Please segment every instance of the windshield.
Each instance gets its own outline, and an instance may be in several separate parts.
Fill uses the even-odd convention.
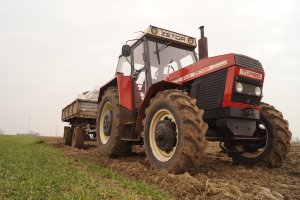
[[[192,48],[190,48],[178,47],[170,42],[153,41],[149,41],[149,48],[150,62],[151,72],[152,84],[157,82],[163,79],[169,74],[180,69],[196,62],[196,60],[194,52]]]

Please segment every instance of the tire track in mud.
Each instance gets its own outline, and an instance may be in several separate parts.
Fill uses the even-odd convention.
[[[209,143],[206,153],[206,158],[204,163],[200,168],[200,173],[193,175],[186,173],[178,175],[169,174],[166,170],[159,171],[152,169],[146,160],[145,152],[139,147],[134,147],[134,153],[130,156],[113,159],[106,157],[100,156],[95,142],[88,142],[82,150],[63,145],[62,138],[43,138],[47,143],[58,148],[62,148],[66,155],[74,159],[85,158],[94,162],[100,165],[114,170],[131,180],[144,181],[149,184],[153,184],[170,192],[174,199],[300,199],[300,143],[293,143],[292,147],[287,159],[282,168],[277,168],[273,169],[261,167],[248,167],[233,164],[230,158],[221,152],[218,143]]]

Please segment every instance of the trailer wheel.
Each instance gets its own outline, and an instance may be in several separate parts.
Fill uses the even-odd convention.
[[[63,141],[65,145],[67,145],[71,146],[72,140],[72,136],[71,127],[69,127],[65,126],[64,129]]]
[[[127,155],[131,153],[131,145],[121,140],[123,131],[123,125],[121,122],[120,111],[121,113],[119,102],[118,90],[113,87],[106,89],[99,106],[98,116],[97,121],[96,134],[99,151],[101,155],[112,157],[122,156],[123,155]]]
[[[79,148],[79,149],[83,148],[85,137],[85,135],[83,129],[80,127],[75,127],[73,131],[72,138],[72,146],[75,148]]]
[[[204,112],[196,106],[196,101],[191,99],[186,93],[179,90],[166,90],[158,93],[150,102],[150,104],[146,110],[146,116],[143,122],[144,128],[143,136],[147,157],[152,167],[159,169],[164,169],[172,173],[195,172],[199,166],[203,161],[206,142],[205,139],[205,134],[208,127],[202,118]]]
[[[288,123],[283,117],[282,113],[270,105],[265,103],[261,103],[260,118],[260,122],[258,123],[257,130],[255,133],[259,136],[264,136],[266,140],[262,143],[245,143],[237,145],[233,145],[227,144],[227,148],[233,149],[239,153],[232,152],[227,154],[233,159],[235,163],[239,163],[249,165],[258,165],[270,167],[281,167],[290,149],[291,132],[290,132]]]

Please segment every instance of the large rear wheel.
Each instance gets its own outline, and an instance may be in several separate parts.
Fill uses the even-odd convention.
[[[205,147],[205,134],[208,127],[202,118],[204,112],[195,105],[196,101],[191,99],[187,94],[179,90],[166,90],[158,93],[151,101],[149,106],[146,110],[146,116],[143,122],[144,126],[144,130],[143,134],[146,153],[151,166],[158,169],[165,169],[172,173],[195,172],[203,160]]]
[[[290,149],[291,132],[290,132],[288,123],[283,117],[282,113],[270,105],[265,103],[261,103],[260,120],[257,125],[257,129],[254,136],[263,138],[264,140],[257,142],[246,142],[238,144],[224,144],[233,151],[229,151],[228,155],[237,163],[249,165],[257,165],[255,164],[271,167],[281,167]]]
[[[111,157],[115,157],[129,154],[131,151],[131,145],[121,140],[124,126],[121,122],[120,116],[121,110],[119,103],[118,89],[114,88],[108,88],[102,98],[101,102],[99,106],[97,122],[96,133],[98,146],[100,154]]]

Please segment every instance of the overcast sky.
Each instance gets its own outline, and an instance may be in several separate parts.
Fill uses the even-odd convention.
[[[299,121],[300,109],[300,39],[300,1],[294,0],[269,0],[226,0],[164,1],[154,0],[148,1],[138,0],[134,1],[68,0],[0,0],[0,129],[7,133],[27,132],[28,116],[31,115],[30,129],[46,135],[62,135],[64,123],[61,122],[61,109],[77,97],[79,93],[93,89],[95,85],[102,85],[114,76],[117,59],[122,46],[126,40],[134,38],[139,34],[133,32],[145,30],[149,25],[154,25],[199,38],[199,25],[205,25],[205,32],[208,39],[209,55],[214,56],[229,53],[240,53],[259,59],[264,67],[266,74],[263,101],[272,104],[282,111],[285,117],[290,123],[290,128],[294,136],[300,137],[300,125]]]

